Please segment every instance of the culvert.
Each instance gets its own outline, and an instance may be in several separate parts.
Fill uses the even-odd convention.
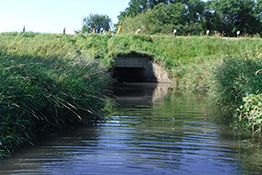
[[[140,56],[128,56],[126,57],[119,57],[115,58],[115,66],[113,69],[113,78],[121,82],[171,82],[169,78],[169,74],[160,66],[158,64],[154,63],[150,57]]]

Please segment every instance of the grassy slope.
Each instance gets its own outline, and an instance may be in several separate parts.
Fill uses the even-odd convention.
[[[178,90],[183,91],[188,90],[212,94],[223,106],[224,101],[232,91],[223,94],[224,90],[232,86],[232,82],[225,84],[221,83],[222,78],[227,76],[219,77],[227,70],[231,70],[230,66],[224,58],[235,58],[235,70],[237,76],[242,74],[236,65],[241,66],[244,61],[250,59],[258,63],[261,57],[262,40],[245,38],[233,40],[215,37],[173,37],[156,35],[156,36],[125,34],[117,36],[103,35],[78,35],[74,36],[49,34],[25,33],[1,33],[0,38],[0,76],[1,80],[0,97],[0,104],[1,108],[0,115],[2,136],[0,137],[2,153],[11,152],[13,148],[33,139],[35,131],[41,132],[47,129],[79,122],[79,117],[87,121],[104,114],[103,110],[107,103],[103,95],[108,93],[107,86],[111,80],[105,70],[96,59],[105,64],[109,68],[113,65],[115,56],[131,54],[149,55],[169,72]],[[234,95],[241,99],[245,93],[245,88],[238,92],[238,86],[234,90]],[[244,77],[248,78],[259,66],[259,64],[248,72]],[[232,77],[233,82],[241,81]],[[239,100],[232,106],[240,104]]]
[[[190,37],[180,37],[152,36],[143,35],[137,36],[130,34],[120,36],[111,38],[108,42],[108,46],[109,50],[108,55],[115,56],[118,54],[126,54],[133,52],[150,55],[153,59],[165,68],[170,74],[174,80],[174,82],[179,82],[177,85],[179,90],[206,91],[208,90],[210,82],[206,81],[211,75],[211,71],[215,69],[217,65],[221,63],[225,57],[234,56],[249,57],[256,58],[261,56],[261,52],[260,49],[262,45],[262,40],[258,39],[251,39],[247,38],[235,40],[216,37],[198,37],[194,36]]]
[[[71,126],[80,123],[88,123],[93,120],[102,119],[106,105],[108,104],[108,99],[105,95],[110,95],[109,90],[110,78],[106,68],[101,65],[91,57],[81,55],[74,41],[71,37],[62,35],[40,34],[26,33],[22,34],[16,33],[4,33],[0,35],[0,112],[0,157],[12,152],[17,146],[31,141],[36,138],[38,134],[45,133],[52,129]]]
[[[257,75],[256,72],[261,69],[262,61],[262,53],[261,48],[262,44],[262,40],[258,38],[233,38],[211,37],[200,37],[196,36],[186,37],[179,37],[155,35],[156,36],[126,34],[108,39],[108,51],[107,58],[114,57],[118,55],[126,55],[130,53],[146,54],[150,56],[170,73],[177,91],[178,90],[182,92],[189,91],[207,94],[214,100],[215,104],[220,107],[227,118],[231,122],[237,127],[251,128],[256,129],[261,127],[262,123],[260,112],[261,100],[259,95],[253,98],[252,94],[261,94],[262,90],[262,82],[261,71]],[[243,98],[250,95],[251,100],[244,102]]]

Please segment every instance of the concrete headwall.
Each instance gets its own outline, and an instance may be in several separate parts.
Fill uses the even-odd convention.
[[[160,66],[156,63],[152,63],[153,71],[154,74],[157,79],[158,82],[171,82],[171,80],[169,78],[169,74]]]
[[[133,67],[140,68],[147,67],[148,65],[148,61],[151,59],[147,57],[119,57],[115,59],[116,63],[116,67]]]

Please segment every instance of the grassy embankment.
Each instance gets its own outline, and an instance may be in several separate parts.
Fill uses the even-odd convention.
[[[126,34],[117,36],[101,35],[85,35],[79,34],[75,36],[47,34],[20,33],[2,33],[0,37],[0,54],[1,60],[0,79],[1,89],[0,93],[1,139],[1,153],[12,152],[13,148],[31,140],[39,133],[43,133],[49,128],[54,128],[99,118],[97,116],[103,116],[103,110],[107,103],[104,96],[108,93],[108,85],[111,80],[106,72],[106,68],[101,67],[101,63],[110,69],[114,62],[113,58],[119,55],[137,54],[150,56],[170,73],[177,91],[190,91],[210,95],[231,119],[235,113],[234,121],[243,127],[250,127],[259,128],[261,123],[259,119],[255,121],[253,116],[242,118],[238,116],[249,115],[248,111],[258,110],[252,108],[261,104],[261,77],[260,72],[255,73],[261,68],[261,53],[262,39],[227,39],[216,37],[175,37]],[[242,97],[257,99],[257,101],[252,100],[244,103]],[[241,107],[241,105],[253,103],[255,101],[257,105],[246,105]]]
[[[89,123],[103,118],[106,106],[110,104],[107,95],[110,95],[109,86],[111,80],[106,68],[102,66],[99,62],[87,55],[81,55],[73,39],[69,36],[26,33],[22,34],[16,33],[2,33],[0,36],[0,131],[0,156],[3,157],[13,152],[15,148],[23,144],[31,142],[39,136],[39,134],[43,134],[57,128],[70,127],[80,123]]]
[[[251,129],[254,131],[259,131],[262,123],[262,78],[261,74],[262,62],[262,40],[258,38],[237,38],[207,37],[196,37],[198,36],[184,37],[160,36],[156,35],[150,37],[145,35],[135,36],[130,34],[112,38],[108,47],[112,53],[124,53],[135,52],[150,55],[157,62],[169,72],[172,77],[176,90],[183,92],[188,91],[204,94],[212,98],[214,102],[222,111],[226,118],[234,128],[242,128]]]

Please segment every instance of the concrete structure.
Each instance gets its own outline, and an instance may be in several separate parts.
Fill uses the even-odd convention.
[[[118,57],[115,59],[116,63],[114,68],[113,71],[113,77],[120,81],[133,82],[171,82],[169,78],[169,74],[160,66],[158,64],[154,63],[150,57],[142,56],[128,56],[126,57]]]

